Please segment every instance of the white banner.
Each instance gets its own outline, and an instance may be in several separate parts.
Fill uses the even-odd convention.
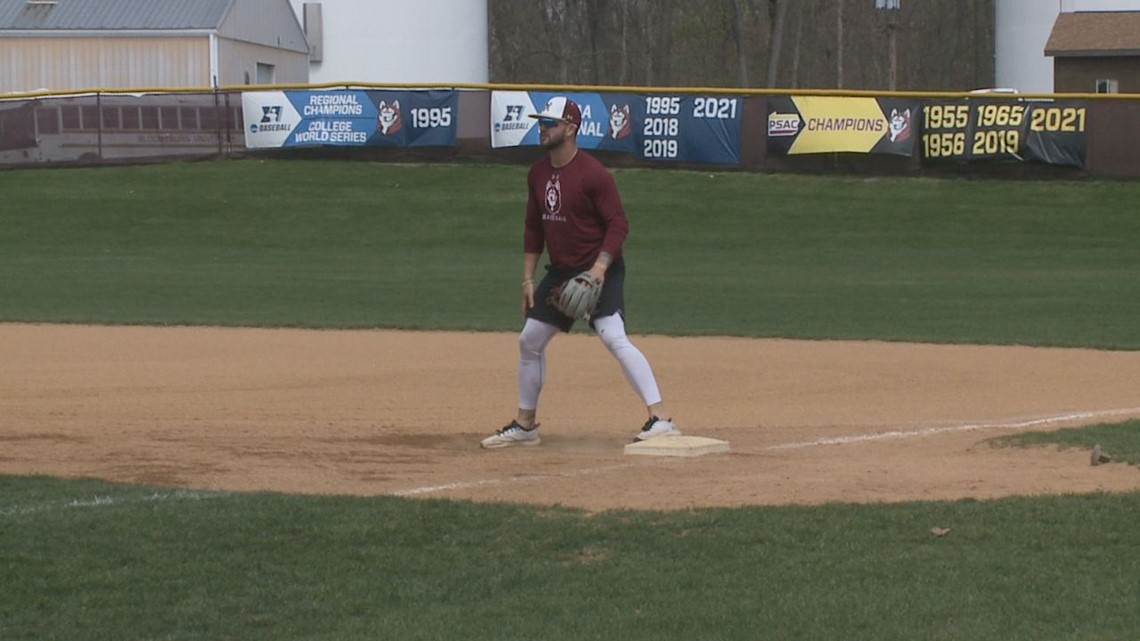
[[[246,148],[265,148],[282,147],[294,129],[300,124],[302,117],[287,98],[284,92],[278,91],[246,92],[242,94],[243,117],[246,126],[245,137]]]
[[[524,91],[493,91],[492,95],[491,112],[491,140],[493,148],[520,146],[529,131],[537,126],[537,121],[529,116],[538,113],[531,100],[529,93]],[[534,137],[537,145],[537,133]]]

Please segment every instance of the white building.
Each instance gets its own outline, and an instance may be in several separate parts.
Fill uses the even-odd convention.
[[[300,83],[307,82],[309,51],[300,25],[284,0],[180,0],[176,2],[156,2],[152,0],[0,0],[0,92],[157,87],[211,87],[217,85]]]
[[[289,0],[307,32],[311,50],[309,82],[316,84],[342,82],[397,83],[439,83],[443,85],[487,82],[489,77],[488,21],[487,0]]]
[[[1140,0],[996,0],[996,41],[995,46],[996,86],[1014,88],[1024,93],[1054,93],[1053,59],[1045,56],[1044,50],[1057,17],[1061,12],[1092,11],[1140,11]]]

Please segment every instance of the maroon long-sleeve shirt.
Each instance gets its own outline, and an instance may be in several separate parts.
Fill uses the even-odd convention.
[[[604,250],[616,259],[621,253],[623,243],[628,233],[628,223],[614,179],[598,160],[579,150],[569,164],[555,169],[548,156],[532,165],[528,175],[528,201],[525,221],[524,248],[525,253],[541,253],[545,245],[552,266],[555,270],[570,272],[584,270],[592,266],[600,253]]]

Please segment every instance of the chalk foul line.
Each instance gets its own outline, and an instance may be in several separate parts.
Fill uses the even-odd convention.
[[[1140,408],[1131,408],[1078,412],[1010,422],[984,422],[922,428],[911,430],[895,430],[866,434],[823,438],[811,441],[785,443],[767,446],[764,451],[774,451],[920,437],[959,432],[1006,429],[1019,429],[1044,426],[1053,424],[1131,416],[1140,416]],[[560,478],[569,478],[593,475],[634,467],[689,460],[663,457],[658,460],[585,468],[566,472],[453,482],[444,484],[424,486],[390,492],[394,496],[413,496],[457,490]]]
[[[411,496],[460,489],[544,480],[548,480],[552,478],[571,478],[603,473],[627,468],[659,464],[666,461],[650,460],[579,469],[563,472],[478,480],[474,481],[463,481],[438,485],[425,486],[390,492],[394,496]]]
[[[1125,408],[1127,409],[1098,410],[1049,416],[1013,422],[970,423],[946,426],[921,428],[912,430],[895,430],[875,433],[823,438],[811,441],[787,443],[768,446],[765,450],[772,451],[886,440],[921,437],[949,433],[996,429],[1019,429],[1044,426],[1061,423],[1140,415],[1140,408]]]

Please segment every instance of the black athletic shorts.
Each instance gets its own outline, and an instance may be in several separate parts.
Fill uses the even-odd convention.
[[[527,317],[557,326],[564,332],[569,332],[576,321],[565,315],[554,306],[550,299],[551,294],[556,288],[585,270],[579,270],[571,272],[560,272],[547,265],[545,275],[537,286],[534,298],[535,305],[527,312]],[[606,271],[602,292],[597,308],[591,318],[591,327],[593,327],[593,319],[605,317],[617,313],[624,317],[624,282],[625,270],[623,257],[618,257]]]

